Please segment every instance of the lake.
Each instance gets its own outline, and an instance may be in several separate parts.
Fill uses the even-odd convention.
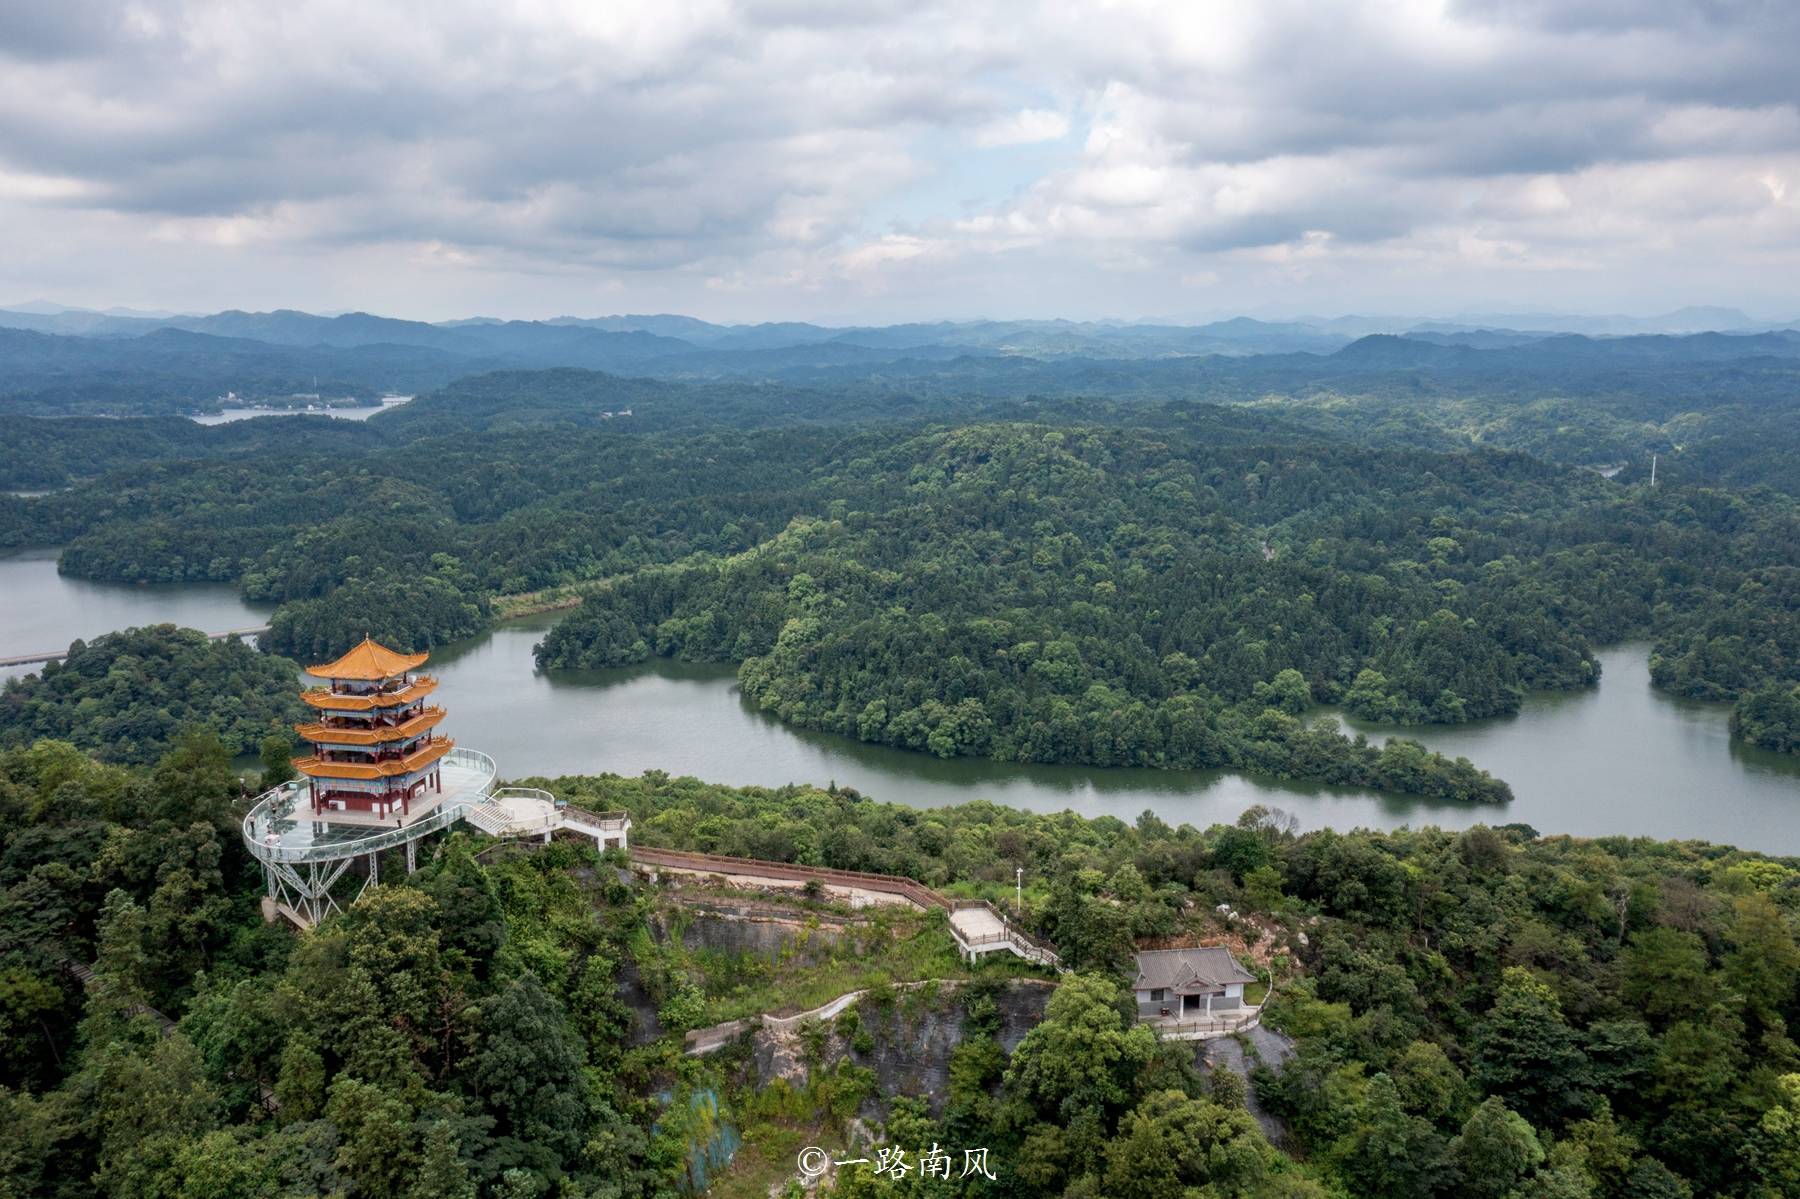
[[[256,407],[227,407],[217,412],[191,415],[188,418],[201,425],[216,425],[268,416],[322,415],[338,419],[362,421],[375,414],[410,401],[411,396],[386,397],[379,404],[358,406],[303,409]]]
[[[1646,644],[1626,644],[1602,650],[1603,682],[1593,690],[1533,695],[1519,715],[1448,728],[1390,730],[1347,722],[1374,737],[1393,730],[1444,752],[1463,755],[1511,783],[1518,798],[1505,809],[1481,808],[1218,772],[1014,765],[967,759],[946,760],[788,727],[743,702],[730,667],[663,662],[619,670],[536,672],[530,650],[557,617],[546,615],[508,623],[480,637],[438,650],[429,668],[442,682],[436,696],[450,712],[443,728],[461,743],[494,756],[504,777],[658,770],[732,784],[839,783],[874,797],[928,808],[982,799],[1040,811],[1070,810],[1131,820],[1147,808],[1171,823],[1229,821],[1254,803],[1283,808],[1308,828],[1525,822],[1545,833],[1699,838],[1781,853],[1800,853],[1800,761],[1730,745],[1727,706],[1672,699],[1649,687]],[[266,611],[246,605],[228,587],[138,587],[80,582],[56,574],[53,551],[0,559],[0,657],[53,647],[112,628],[170,620],[211,631],[264,623]]]
[[[60,575],[56,570],[57,549],[31,549],[0,558],[0,658],[66,649],[70,642],[129,627],[167,623],[213,632],[264,625],[273,606],[246,604],[230,584],[131,585],[90,582]],[[33,672],[38,666],[0,667],[0,679]]]

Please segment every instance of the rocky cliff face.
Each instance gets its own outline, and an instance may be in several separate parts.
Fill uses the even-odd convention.
[[[887,1102],[899,1095],[923,1097],[934,1114],[942,1114],[948,1091],[949,1058],[963,1040],[973,988],[948,983],[895,991],[888,1002],[867,996],[856,1005],[856,1022],[868,1037],[847,1036],[836,1021],[822,1022],[810,1036],[803,1026],[758,1028],[752,1035],[751,1065],[762,1083],[778,1077],[803,1087],[813,1069],[828,1070],[844,1059],[874,1070],[877,1082],[871,1115],[884,1114]],[[1032,1028],[1041,1021],[1054,984],[1035,980],[1013,980],[990,992],[1000,1015],[999,1040],[1009,1054]],[[859,1039],[867,1051],[855,1048]]]
[[[759,907],[710,904],[702,906],[685,906],[658,912],[650,929],[660,942],[678,936],[683,947],[762,957],[772,963],[790,962],[812,966],[828,957],[831,948],[855,928],[851,923],[809,916],[805,912],[776,910]]]

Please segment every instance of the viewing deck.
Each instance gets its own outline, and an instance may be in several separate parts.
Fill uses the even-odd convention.
[[[252,854],[266,864],[297,864],[333,861],[372,853],[412,841],[425,834],[449,826],[490,793],[496,776],[495,762],[484,753],[456,747],[447,753],[440,767],[444,790],[421,795],[414,803],[412,812],[401,824],[360,813],[333,812],[328,819],[313,817],[308,808],[305,781],[291,782],[262,795],[243,821],[243,837]]]

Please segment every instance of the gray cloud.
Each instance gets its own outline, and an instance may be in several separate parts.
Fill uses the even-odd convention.
[[[195,306],[235,283],[234,303],[279,302],[443,314],[486,294],[526,312],[657,304],[735,315],[938,315],[968,301],[1091,315],[1083,306],[1133,296],[1143,312],[1273,302],[1327,288],[1339,307],[1457,287],[1461,300],[1526,298],[1554,277],[1568,296],[1600,303],[1691,285],[1694,298],[1780,302],[1771,268],[1792,261],[1800,233],[1800,114],[1787,58],[1800,40],[1800,5],[1719,0],[1464,0],[1451,6],[1273,1],[1256,6],[1126,3],[1101,9],[890,0],[852,5],[794,1],[504,5],[303,0],[280,6],[144,1],[0,6],[0,224],[25,237],[0,268],[0,288],[21,298],[63,288],[65,299]],[[1027,113],[1058,138],[996,138]]]

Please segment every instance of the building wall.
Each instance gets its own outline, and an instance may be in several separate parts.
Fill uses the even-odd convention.
[[[1161,1011],[1165,1006],[1170,1010],[1170,1018],[1175,1018],[1183,1014],[1182,997],[1171,991],[1165,991],[1165,998],[1160,1001],[1151,999],[1153,992],[1149,990],[1134,991],[1138,1018],[1149,1019],[1161,1018]],[[1243,1006],[1243,983],[1233,983],[1226,986],[1224,995],[1214,995],[1211,1000],[1211,1011],[1216,1013],[1236,1010]],[[1207,1008],[1203,997],[1199,1008],[1203,1014]]]

